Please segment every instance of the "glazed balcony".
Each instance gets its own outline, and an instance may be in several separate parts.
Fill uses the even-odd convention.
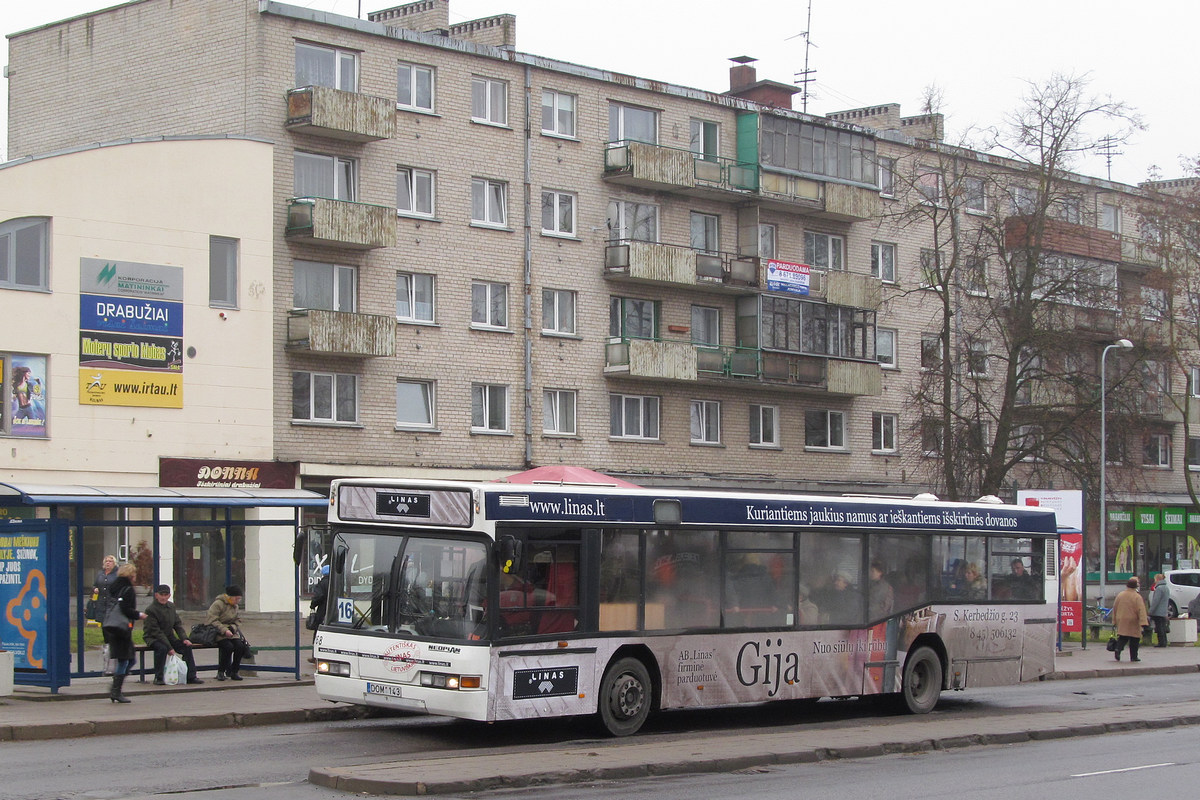
[[[759,286],[759,272],[758,259],[738,257],[731,253],[702,253],[690,248],[631,240],[621,240],[607,246],[605,253],[605,276],[641,282],[677,284],[712,289],[747,289]]]
[[[876,218],[880,212],[879,190],[864,187],[818,180],[788,173],[763,171],[761,175],[759,196],[764,206],[792,213],[807,213],[813,216],[831,220],[852,222]]]
[[[289,311],[287,322],[287,345],[291,348],[307,350],[314,353],[355,357],[374,357],[393,356],[395,352],[395,319],[390,316],[332,311],[319,309],[297,309]]]
[[[657,191],[669,191],[695,196],[717,197],[728,200],[730,194],[751,195],[758,190],[758,169],[756,165],[740,163],[726,158],[699,155],[688,150],[641,142],[623,141],[610,143],[605,150],[604,163],[604,178],[612,183]]]
[[[395,100],[320,86],[310,86],[290,90],[287,95],[287,119],[284,127],[295,132],[360,143],[392,138],[395,132]]]
[[[393,207],[322,198],[293,198],[288,201],[288,213],[285,233],[288,238],[325,246],[362,250],[394,246],[396,239],[396,215]]]

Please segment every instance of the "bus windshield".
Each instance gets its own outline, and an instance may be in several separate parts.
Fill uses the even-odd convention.
[[[339,601],[331,605],[329,623],[349,626],[354,629],[400,634],[414,634],[454,639],[477,639],[485,632],[484,601],[486,597],[486,547],[481,541],[423,536],[381,535],[377,532],[341,532],[334,541],[334,566],[331,585]]]

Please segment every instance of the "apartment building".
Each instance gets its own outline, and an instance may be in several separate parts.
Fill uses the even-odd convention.
[[[580,464],[646,485],[729,486],[826,492],[910,493],[938,488],[929,468],[941,455],[912,397],[935,352],[927,343],[940,324],[936,292],[921,291],[939,250],[930,220],[916,221],[908,209],[939,205],[948,188],[932,166],[952,161],[980,183],[977,215],[1021,217],[1020,166],[941,144],[938,116],[902,117],[894,104],[818,117],[791,110],[792,85],[759,79],[748,59],[733,64],[727,92],[682,87],[520,53],[509,14],[452,25],[447,0],[423,0],[354,19],[263,0],[135,1],[9,37],[10,155],[15,158],[96,143],[144,137],[239,136],[271,142],[269,358],[272,459],[299,464],[298,486],[320,492],[334,476],[363,474],[495,478],[538,464]],[[1138,190],[1079,176],[1077,203],[1064,212],[1047,250],[1101,264],[1126,296],[1139,295],[1151,269],[1120,229],[1136,230]],[[1181,507],[1183,428],[1165,407],[1154,434],[1167,464],[1130,464],[1130,506]],[[1108,318],[1072,326],[1092,358],[1134,319],[1109,308]],[[236,176],[204,203],[244,198]],[[991,355],[975,343],[973,375],[985,379]],[[1160,395],[1183,380],[1162,362]],[[236,321],[250,286],[241,282],[228,315]],[[1159,549],[1190,553],[1185,534]],[[190,458],[204,443],[195,441],[173,455]]]

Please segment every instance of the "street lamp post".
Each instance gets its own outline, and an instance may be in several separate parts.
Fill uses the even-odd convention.
[[[1103,608],[1105,600],[1107,566],[1106,561],[1107,524],[1106,507],[1106,463],[1107,459],[1106,424],[1106,361],[1109,351],[1113,349],[1132,349],[1133,343],[1127,339],[1121,339],[1104,347],[1101,358],[1100,372],[1100,453],[1099,488],[1099,553],[1100,565],[1099,588],[1099,605]]]

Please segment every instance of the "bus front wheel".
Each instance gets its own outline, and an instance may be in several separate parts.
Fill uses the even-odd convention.
[[[599,714],[604,727],[612,736],[627,736],[638,731],[649,715],[651,700],[651,684],[648,671],[642,662],[634,658],[623,658],[611,665],[603,677],[599,700]]]
[[[913,714],[923,714],[932,711],[940,697],[943,679],[943,671],[940,659],[934,651],[927,647],[920,647],[910,655],[905,664],[903,673],[901,697],[904,709]]]

